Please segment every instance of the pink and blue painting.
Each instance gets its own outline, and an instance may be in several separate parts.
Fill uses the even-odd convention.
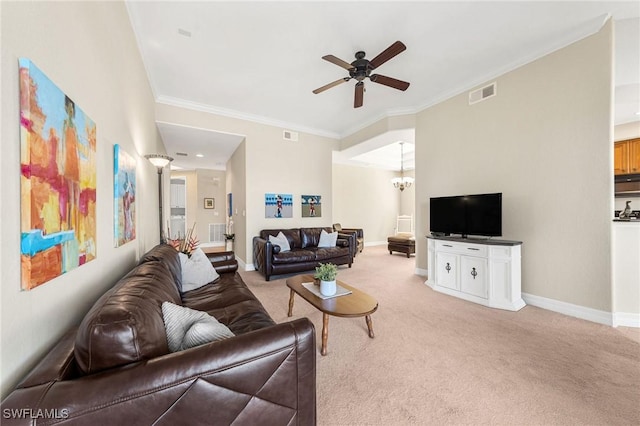
[[[120,145],[114,144],[114,232],[115,246],[118,247],[136,239],[135,204],[136,174],[136,162],[133,157],[121,149]]]
[[[21,171],[21,289],[30,290],[96,258],[96,124],[39,69],[29,59],[19,58]]]
[[[289,218],[293,217],[293,194],[283,194],[267,193],[265,196],[265,218]]]

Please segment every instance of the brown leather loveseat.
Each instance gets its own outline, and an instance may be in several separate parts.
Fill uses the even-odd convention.
[[[313,324],[306,318],[276,325],[236,272],[237,264],[232,252],[207,255],[221,275],[217,281],[181,294],[181,264],[176,250],[167,245],[159,245],[143,256],[138,265],[97,301],[77,328],[70,330],[33,370],[1,404],[2,425],[18,424],[139,425],[252,425],[259,424],[282,425],[316,425],[316,394],[315,337]],[[177,352],[169,353],[161,307],[164,301],[207,312],[229,328],[236,336]]]
[[[254,268],[262,273],[268,282],[271,276],[312,270],[321,263],[332,263],[336,265],[348,264],[351,268],[357,244],[355,235],[338,233],[336,247],[318,247],[322,230],[328,233],[334,232],[331,227],[324,228],[323,227],[310,228],[276,229],[261,230],[259,236],[253,238]],[[269,241],[269,236],[277,236],[281,231],[286,238],[290,247],[289,251],[283,252],[279,246]]]

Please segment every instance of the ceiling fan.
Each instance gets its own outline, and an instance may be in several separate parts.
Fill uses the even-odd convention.
[[[354,109],[363,106],[364,83],[364,79],[368,78],[373,82],[404,91],[409,87],[410,83],[404,81],[378,74],[371,74],[372,71],[402,52],[407,48],[401,41],[397,41],[371,60],[364,59],[366,55],[364,51],[359,51],[355,53],[356,60],[351,63],[348,63],[332,55],[323,56],[322,59],[344,68],[349,71],[349,77],[342,78],[314,90],[313,93],[317,94],[340,84],[348,81],[353,78],[358,81],[355,86]]]

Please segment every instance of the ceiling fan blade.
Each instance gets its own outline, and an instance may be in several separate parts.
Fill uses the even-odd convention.
[[[362,82],[358,82],[355,86],[354,108],[358,108],[362,106],[363,105],[364,83]]]
[[[397,41],[394,43],[369,62],[371,69],[375,69],[381,65],[394,57],[405,50],[406,50],[406,46],[400,41]]]
[[[337,80],[312,91],[314,94],[318,94],[333,87],[350,80],[350,77],[346,77]]]
[[[394,88],[399,90],[404,91],[409,87],[410,83],[404,81],[378,74],[374,74],[369,77],[371,81]]]
[[[351,70],[355,68],[349,63],[332,55],[326,55],[321,58],[323,59],[334,64],[344,68],[348,70]]]

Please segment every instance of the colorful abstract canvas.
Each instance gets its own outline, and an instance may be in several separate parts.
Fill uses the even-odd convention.
[[[117,143],[114,147],[114,230],[115,247],[118,247],[137,238],[136,237],[135,204],[136,178],[136,162],[134,158],[123,150]]]
[[[19,63],[21,160],[21,286],[23,290],[29,290],[94,259],[96,254],[96,126],[90,118],[28,59],[20,58]]]
[[[321,203],[321,195],[302,195],[301,199],[302,217],[321,217],[322,208]]]
[[[265,194],[265,218],[289,218],[293,217],[293,194],[269,194]]]

